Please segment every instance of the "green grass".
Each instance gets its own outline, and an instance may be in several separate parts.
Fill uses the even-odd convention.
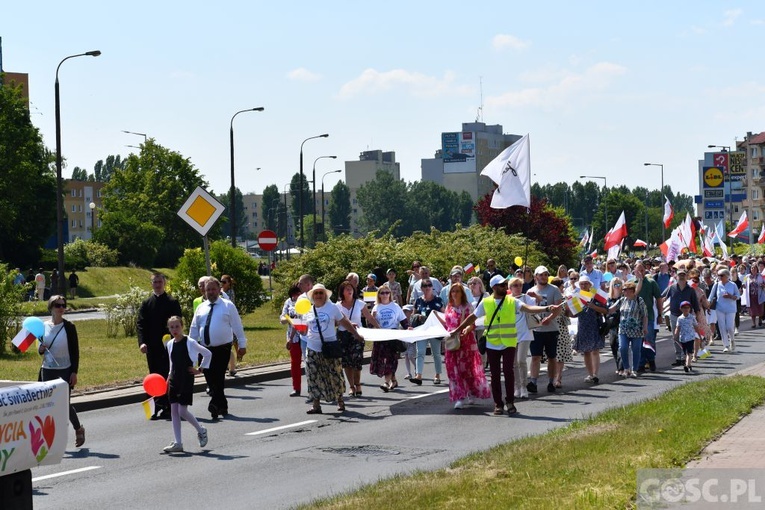
[[[535,509],[543,508],[592,509],[635,508],[637,469],[683,467],[700,452],[703,447],[765,400],[765,378],[751,376],[718,378],[684,385],[654,399],[605,412],[597,416],[545,434],[508,443],[454,462],[449,468],[386,480],[363,488],[355,492],[316,502],[300,508],[383,508],[420,509],[428,508]],[[486,418],[504,420],[509,418]]]

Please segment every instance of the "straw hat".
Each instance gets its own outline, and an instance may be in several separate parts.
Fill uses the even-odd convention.
[[[331,296],[332,296],[332,291],[327,289],[326,288],[323,284],[320,283],[316,283],[307,293],[307,297],[311,300],[313,301],[313,295],[315,291],[319,290],[324,292],[327,298],[328,301]]]

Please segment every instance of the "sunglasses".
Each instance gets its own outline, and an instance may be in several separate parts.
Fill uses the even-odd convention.
[[[318,292],[318,291],[311,294],[314,296],[323,296],[326,294],[323,292]]]
[[[617,284],[619,283],[615,284],[614,283],[614,287],[622,287],[622,284]]]
[[[66,308],[66,303],[54,303],[52,306],[56,308]]]
[[[433,287],[433,285],[431,284],[422,284],[421,287],[424,288]]]
[[[389,295],[392,293],[388,292],[378,292],[379,295]]]
[[[578,281],[578,278],[570,278],[570,281]]]

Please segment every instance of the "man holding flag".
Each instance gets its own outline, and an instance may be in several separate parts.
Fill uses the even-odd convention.
[[[648,326],[646,335],[644,339],[638,371],[640,373],[645,372],[645,364],[648,363],[651,373],[656,371],[655,357],[656,353],[656,337],[657,311],[660,313],[663,309],[663,301],[659,287],[655,280],[647,276],[645,268],[642,262],[638,262],[635,266],[633,272],[637,280],[639,291],[638,295],[645,303],[647,310],[647,314]]]

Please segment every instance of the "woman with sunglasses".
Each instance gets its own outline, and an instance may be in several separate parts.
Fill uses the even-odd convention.
[[[410,381],[415,384],[422,385],[422,374],[424,367],[424,361],[428,344],[430,345],[432,355],[434,362],[435,375],[433,381],[436,385],[441,384],[441,372],[442,368],[441,357],[441,338],[431,338],[416,342],[417,357],[416,358],[416,374]],[[430,278],[423,276],[420,285],[422,296],[418,297],[414,303],[415,313],[426,318],[434,311],[440,312],[443,308],[443,303],[441,299],[434,291],[433,283]]]
[[[386,393],[398,387],[396,375],[400,351],[399,347],[402,343],[398,340],[374,341],[370,363],[370,373],[384,379],[384,383],[379,386]],[[409,328],[409,322],[399,304],[392,301],[392,291],[386,282],[378,290],[375,305],[372,310],[372,315],[382,329],[405,329]]]
[[[70,395],[77,383],[79,366],[79,347],[77,330],[73,323],[63,318],[66,308],[66,298],[61,295],[53,295],[48,301],[48,309],[51,314],[51,320],[45,322],[45,332],[38,350],[43,359],[40,375],[40,381],[50,381],[60,378],[68,383]],[[75,432],[75,447],[81,447],[85,441],[85,429],[81,424],[74,408],[70,402],[69,411],[69,418]]]

